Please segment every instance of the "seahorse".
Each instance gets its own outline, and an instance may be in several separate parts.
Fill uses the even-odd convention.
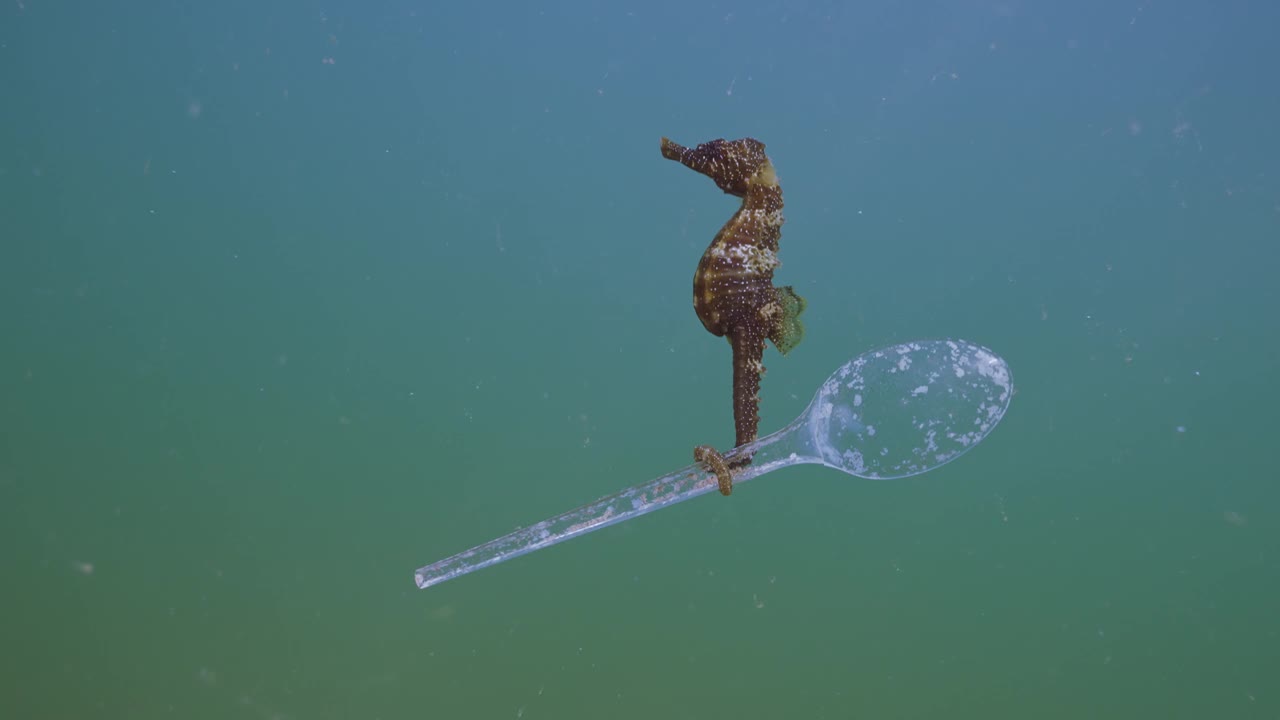
[[[807,303],[791,286],[774,287],[773,271],[781,265],[777,255],[783,220],[783,197],[776,173],[762,142],[750,137],[731,141],[716,139],[689,149],[664,137],[661,141],[661,155],[709,177],[726,193],[743,199],[741,207],[719,231],[699,261],[694,277],[693,306],[704,327],[714,335],[726,337],[732,349],[735,448],[756,440],[759,422],[759,388],[765,369],[763,359],[766,338],[784,355],[800,344],[804,330],[800,317]],[[696,447],[694,456],[717,474],[721,494],[729,495],[732,488],[731,470],[751,463],[750,455],[737,460],[731,468],[711,446]]]

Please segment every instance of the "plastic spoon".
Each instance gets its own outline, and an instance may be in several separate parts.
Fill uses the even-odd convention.
[[[735,486],[789,465],[812,463],[824,465],[863,479],[895,479],[920,474],[950,462],[978,444],[1005,415],[1013,394],[1012,376],[1006,362],[990,350],[960,339],[910,342],[862,354],[839,368],[823,383],[804,412],[782,430],[723,454],[728,463],[745,453],[752,453],[751,464],[733,472]],[[701,464],[696,463],[418,569],[414,579],[419,588],[426,588],[460,576],[716,490],[718,478]]]

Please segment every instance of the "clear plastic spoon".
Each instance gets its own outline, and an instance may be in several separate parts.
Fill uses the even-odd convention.
[[[895,479],[920,474],[952,461],[984,439],[1004,416],[1013,395],[1012,377],[1006,362],[990,350],[960,339],[910,342],[865,353],[842,366],[825,381],[803,413],[783,429],[723,454],[727,463],[750,452],[751,464],[732,472],[735,486],[791,464],[822,464],[860,478]],[[717,490],[717,478],[708,468],[696,463],[418,569],[414,581],[422,589],[555,544]]]

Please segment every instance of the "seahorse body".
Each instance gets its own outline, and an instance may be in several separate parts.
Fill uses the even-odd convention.
[[[663,137],[661,154],[711,178],[726,193],[743,199],[741,207],[720,230],[700,260],[694,278],[694,307],[704,327],[714,335],[727,337],[732,349],[733,377],[733,405],[736,447],[756,440],[758,430],[760,380],[764,373],[763,354],[766,338],[784,355],[804,337],[800,317],[806,301],[789,286],[773,287],[773,271],[781,265],[777,256],[783,220],[783,197],[774,168],[766,154],[764,144],[750,137],[731,141],[716,139],[689,149]]]

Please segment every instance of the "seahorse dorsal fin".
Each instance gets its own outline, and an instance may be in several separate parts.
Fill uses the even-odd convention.
[[[795,292],[792,286],[783,286],[775,289],[775,300],[778,304],[780,312],[770,331],[769,338],[781,354],[786,355],[800,343],[804,335],[804,326],[800,317],[807,305],[807,301]]]

